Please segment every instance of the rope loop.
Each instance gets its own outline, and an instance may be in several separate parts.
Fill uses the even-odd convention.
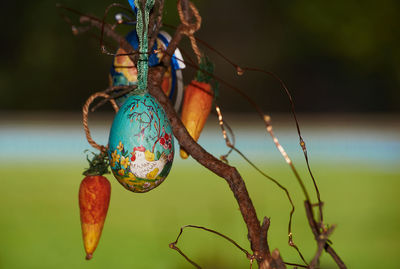
[[[191,45],[193,50],[196,55],[199,65],[201,60],[202,55],[198,47],[196,40],[194,36],[194,33],[200,29],[202,20],[198,10],[192,2],[189,2],[189,7],[195,19],[194,23],[189,23],[184,16],[181,4],[181,0],[178,0],[177,8],[180,19],[185,28],[182,33],[186,35],[190,39]]]
[[[96,93],[91,95],[87,100],[82,109],[83,115],[83,126],[86,136],[88,143],[93,147],[97,149],[101,152],[105,152],[107,150],[108,146],[99,145],[92,139],[89,127],[88,126],[88,120],[89,108],[90,106],[96,98],[101,97],[102,97],[109,100],[115,111],[117,113],[119,109],[114,99],[110,98],[111,97],[107,94],[102,92],[98,92]]]

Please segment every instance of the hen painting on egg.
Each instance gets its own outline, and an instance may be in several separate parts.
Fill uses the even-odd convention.
[[[110,167],[114,175],[125,188],[134,192],[147,192],[162,183],[169,172],[171,168],[174,156],[174,143],[171,128],[168,119],[164,113],[159,113],[161,107],[158,102],[147,93],[143,95],[133,95],[123,104],[113,123],[110,133],[109,148]]]

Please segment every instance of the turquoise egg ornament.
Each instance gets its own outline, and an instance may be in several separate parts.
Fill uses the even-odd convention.
[[[128,190],[141,193],[146,192],[156,187],[163,182],[169,173],[171,168],[174,156],[174,142],[171,125],[163,109],[156,99],[148,93],[143,93],[129,96],[115,116],[110,132],[108,153],[112,172],[119,182]]]

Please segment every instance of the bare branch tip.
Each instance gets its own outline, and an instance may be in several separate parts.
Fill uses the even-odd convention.
[[[273,259],[278,259],[280,257],[280,253],[278,249],[274,249],[271,255]]]
[[[236,69],[237,75],[242,76],[244,73],[244,71],[241,67],[237,66]]]
[[[72,30],[73,35],[75,35],[75,36],[79,34],[79,32],[76,26],[72,25],[71,28],[71,32]]]

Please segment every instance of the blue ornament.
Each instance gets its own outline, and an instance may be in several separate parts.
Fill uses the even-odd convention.
[[[131,7],[135,14],[137,13],[137,8],[134,3],[134,0],[128,0],[129,3]]]
[[[147,192],[162,183],[169,173],[171,168],[174,156],[174,141],[171,127],[163,109],[154,97],[147,93],[130,96],[121,107],[114,119],[111,129],[109,139],[109,147],[108,151],[111,169],[114,175],[121,184],[127,189],[134,192]]]

